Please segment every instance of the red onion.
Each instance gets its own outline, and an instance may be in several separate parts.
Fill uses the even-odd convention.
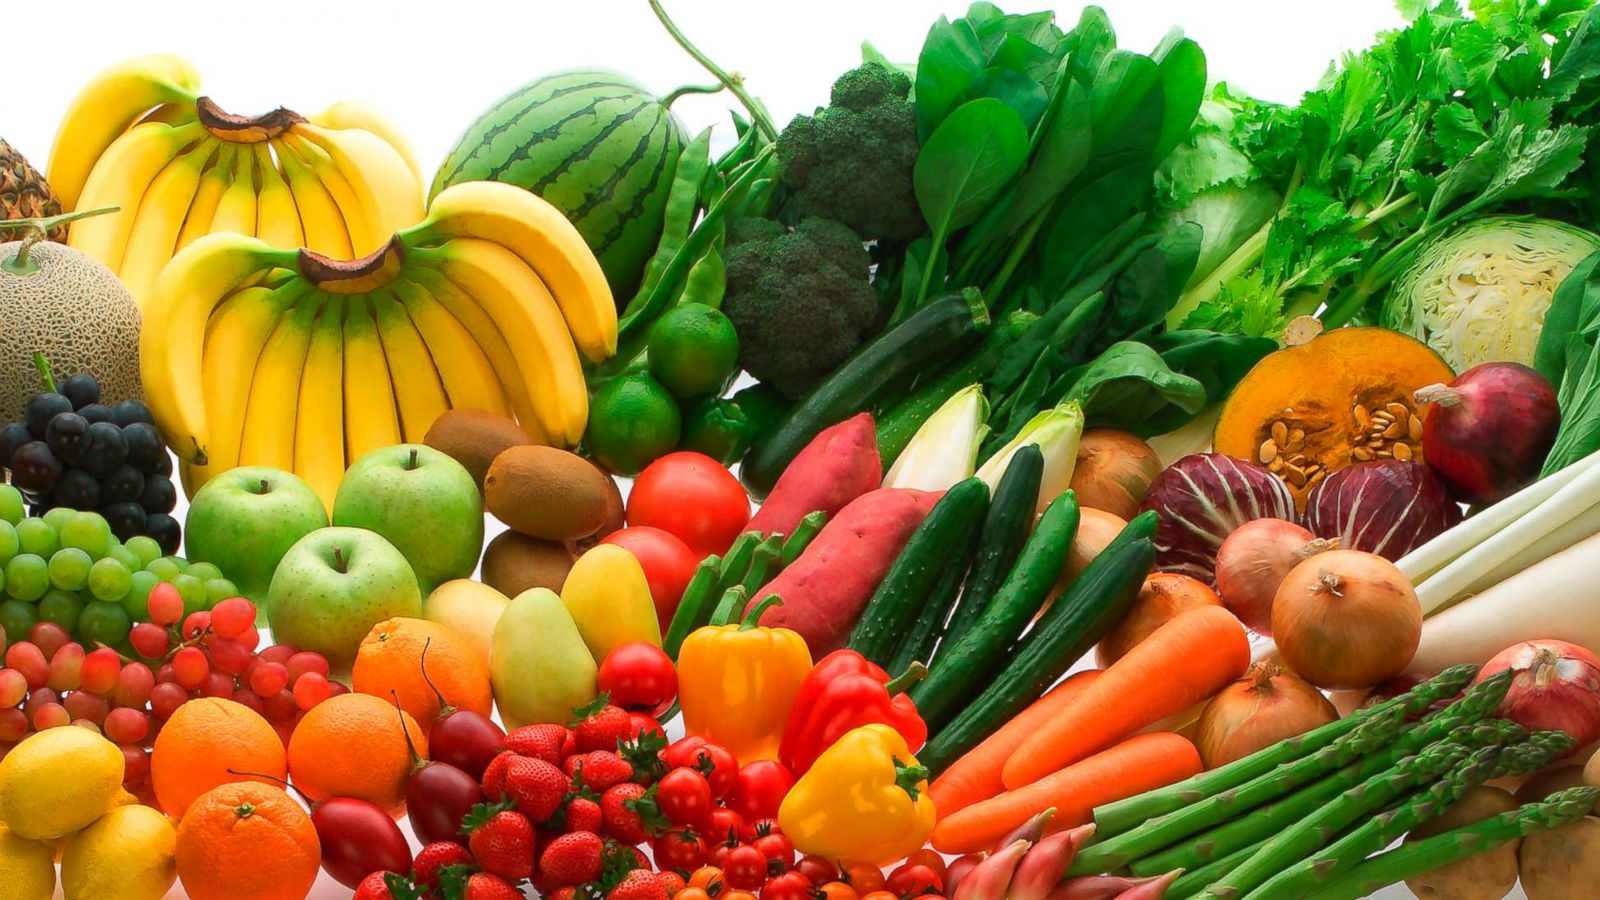
[[[1308,530],[1292,522],[1277,518],[1263,518],[1247,522],[1236,529],[1224,540],[1217,554],[1216,585],[1224,605],[1248,627],[1270,637],[1273,599],[1285,576],[1299,563],[1318,553],[1338,548],[1338,539],[1318,539]]]
[[[1501,715],[1531,730],[1562,730],[1575,738],[1579,748],[1600,738],[1600,658],[1581,646],[1560,640],[1544,639],[1518,643],[1497,654],[1480,669],[1479,680],[1510,668],[1516,673],[1507,695],[1500,708]]]
[[[1418,389],[1413,396],[1417,404],[1434,404],[1425,420],[1422,442],[1423,457],[1457,500],[1471,504],[1490,504],[1503,498],[1536,479],[1555,438],[1561,420],[1555,391],[1549,381],[1533,368],[1513,362],[1492,362],[1472,367],[1447,385],[1437,384]]]

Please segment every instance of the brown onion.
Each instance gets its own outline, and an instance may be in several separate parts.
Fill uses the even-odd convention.
[[[1080,575],[1083,571],[1128,524],[1126,520],[1112,513],[1092,508],[1081,508],[1080,521],[1071,545],[1065,570],[1065,582],[1069,583]]]
[[[1411,583],[1394,564],[1374,554],[1352,550],[1330,550],[1303,561],[1288,573],[1275,595],[1271,626],[1282,659],[1294,672],[1321,689],[1349,689],[1371,686],[1400,673],[1413,657],[1421,637],[1422,613]]]
[[[1176,573],[1153,573],[1145,579],[1138,596],[1122,619],[1097,645],[1097,663],[1102,669],[1119,659],[1156,629],[1181,613],[1202,606],[1219,606],[1223,603],[1210,588],[1196,579]]]
[[[1579,747],[1600,739],[1600,658],[1582,646],[1559,640],[1546,639],[1518,643],[1498,653],[1483,666],[1478,675],[1478,681],[1509,668],[1515,673],[1511,686],[1499,710],[1500,715],[1532,730],[1562,730],[1575,738]]]
[[[1249,755],[1285,739],[1297,736],[1334,720],[1339,717],[1332,703],[1317,689],[1271,661],[1256,662],[1243,677],[1222,690],[1207,704],[1198,724],[1195,742],[1206,768],[1215,768]]]
[[[1273,601],[1278,587],[1290,570],[1310,556],[1339,547],[1338,539],[1318,539],[1306,528],[1280,518],[1263,518],[1247,522],[1235,529],[1223,542],[1217,554],[1216,585],[1224,605],[1248,627],[1270,637]]]
[[[1150,485],[1163,468],[1154,450],[1135,435],[1115,429],[1099,428],[1085,431],[1080,439],[1071,485],[1081,506],[1110,512],[1126,520],[1137,514]]]

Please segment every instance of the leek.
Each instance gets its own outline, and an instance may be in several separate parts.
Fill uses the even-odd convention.
[[[980,384],[972,384],[954,394],[922,424],[891,467],[883,482],[883,487],[943,491],[974,475],[979,447],[988,433],[989,405]]]
[[[999,449],[975,473],[988,484],[992,495],[1011,460],[1020,449],[1030,444],[1038,445],[1045,459],[1036,514],[1040,514],[1058,496],[1068,489],[1074,471],[1079,443],[1083,430],[1084,418],[1080,405],[1075,401],[1067,401],[1053,408],[1042,411],[1029,420],[1013,439]]]

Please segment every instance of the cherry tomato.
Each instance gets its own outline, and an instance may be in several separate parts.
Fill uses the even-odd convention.
[[[704,839],[688,826],[677,825],[669,828],[653,840],[651,845],[652,855],[658,868],[664,870],[698,871],[705,861],[707,849]]]
[[[824,884],[818,889],[818,900],[858,900],[859,895],[851,885],[838,881],[832,881]]]
[[[754,890],[761,887],[767,879],[767,861],[764,855],[756,848],[748,844],[730,848],[723,863],[724,878],[729,887],[744,890]]]
[[[712,786],[713,796],[719,799],[726,797],[733,790],[739,771],[738,761],[726,748],[707,742],[703,737],[687,736],[670,745],[662,752],[661,757],[670,767],[684,767],[700,769]]]
[[[839,869],[833,862],[821,856],[811,855],[801,858],[795,866],[795,870],[807,876],[814,885],[825,885],[829,883],[836,883],[839,876]]]
[[[930,848],[924,848],[910,854],[905,861],[905,865],[921,865],[925,866],[937,874],[941,880],[941,886],[943,886],[947,870],[946,863],[940,854]]]
[[[812,900],[812,885],[804,876],[796,872],[788,872],[774,877],[767,881],[761,891],[761,900]]]
[[[925,865],[908,863],[900,866],[892,872],[885,882],[886,889],[899,896],[916,895],[941,892],[943,888],[943,877]]]
[[[630,736],[635,739],[646,732],[665,739],[665,730],[657,719],[646,713],[631,710],[628,714],[630,721]]]
[[[632,486],[626,509],[627,524],[631,527],[643,525],[661,528],[680,538],[700,560],[712,554],[724,553],[744,529],[751,515],[749,498],[739,481],[724,467],[706,455],[689,451],[680,451],[660,457],[641,472]]]
[[[610,694],[611,703],[626,710],[659,714],[667,709],[677,694],[678,678],[672,660],[661,647],[642,641],[620,644],[606,656],[599,669],[598,680],[599,690]]]
[[[679,767],[670,771],[657,783],[657,803],[662,813],[675,824],[693,826],[698,826],[707,821],[707,816],[712,810],[712,800],[710,787],[703,775],[697,770]]]
[[[860,900],[902,900],[898,896],[890,892],[882,890],[876,890],[860,895]]]
[[[715,843],[737,844],[746,841],[746,824],[741,816],[734,810],[724,807],[712,808],[704,821],[704,829],[707,839]]]
[[[710,896],[706,890],[698,887],[686,887],[673,894],[668,895],[674,900],[711,900]]]
[[[617,545],[631,553],[638,561],[644,572],[659,621],[669,623],[702,556],[694,552],[684,541],[668,530],[646,525],[638,525],[613,532],[602,539],[600,543]]]
[[[862,863],[848,863],[843,866],[845,878],[863,898],[870,894],[881,890],[884,885],[884,875],[878,867]]]
[[[775,874],[785,872],[794,866],[795,858],[795,847],[788,837],[780,833],[768,833],[755,838],[752,843],[767,859],[769,872]]]
[[[707,888],[714,883],[720,884],[722,880],[722,871],[718,866],[702,865],[694,870],[691,874],[688,882],[690,887]]]
[[[734,889],[723,893],[717,900],[758,900],[757,896],[754,892],[746,890]]]
[[[784,798],[793,785],[794,779],[789,770],[779,762],[771,760],[759,760],[740,767],[727,804],[749,821],[775,818]]]

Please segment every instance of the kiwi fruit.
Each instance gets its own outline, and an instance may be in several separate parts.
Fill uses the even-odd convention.
[[[486,508],[509,527],[528,536],[554,541],[574,540],[592,534],[605,523],[610,479],[588,461],[570,452],[543,446],[513,446],[501,452],[490,465],[483,485]]]
[[[601,525],[597,530],[586,536],[565,542],[575,555],[580,555],[597,544],[607,536],[623,528],[625,524],[625,504],[619,488],[614,478],[604,469],[595,464],[596,470],[603,476],[608,487],[605,498],[605,515]]]
[[[505,531],[489,542],[481,562],[482,581],[502,593],[513,597],[531,588],[540,587],[559,593],[576,557],[565,544],[532,538],[514,531]]]
[[[482,491],[487,473],[495,457],[510,447],[532,445],[536,442],[529,434],[508,417],[473,409],[451,409],[438,416],[424,436],[424,443],[449,455],[466,468]]]

